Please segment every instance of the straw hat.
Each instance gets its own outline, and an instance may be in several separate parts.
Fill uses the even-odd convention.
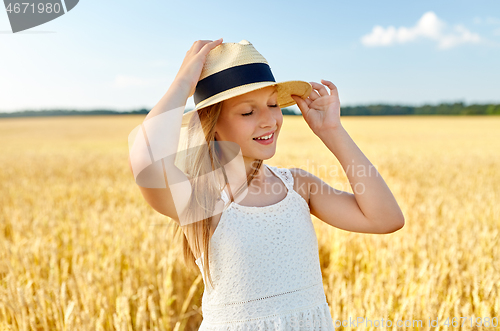
[[[310,83],[298,80],[281,82],[276,82],[267,61],[254,47],[248,40],[242,40],[238,43],[222,43],[211,50],[208,54],[193,96],[195,104],[195,108],[183,114],[182,125],[187,126],[195,110],[215,104],[221,101],[265,87],[277,85],[278,93],[277,101],[280,108],[288,107],[297,103],[291,97],[292,93],[306,99],[313,89]]]

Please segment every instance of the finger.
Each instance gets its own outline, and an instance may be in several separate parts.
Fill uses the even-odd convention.
[[[193,45],[199,44],[203,45],[207,43],[212,42],[212,40],[198,40],[194,42]]]
[[[314,89],[318,91],[321,96],[328,96],[329,94],[324,85],[318,83],[312,82],[310,82],[310,83]]]
[[[328,86],[331,91],[331,95],[335,95],[338,96],[338,90],[336,86],[330,81],[322,79],[322,83],[327,86]]]
[[[309,110],[308,103],[303,99],[299,96],[295,95],[291,95],[291,96],[295,101],[300,110],[301,110],[302,114],[306,114]]]
[[[307,100],[311,102],[312,102],[321,96],[313,89],[310,94],[308,98],[305,100]]]
[[[217,46],[222,43],[222,38],[219,39],[208,43],[207,43],[201,48],[200,53],[202,53],[204,55],[208,54],[211,50]]]
[[[191,52],[192,50],[195,54],[199,52],[207,43],[211,42],[211,40],[198,40],[194,42],[190,50]]]
[[[195,53],[193,54],[197,54],[201,51],[207,48],[207,44],[210,49],[210,50],[217,45],[222,41],[222,38],[219,39],[214,41],[210,40],[198,40],[194,42],[192,47],[191,50]],[[210,46],[214,45],[213,46],[213,47]]]

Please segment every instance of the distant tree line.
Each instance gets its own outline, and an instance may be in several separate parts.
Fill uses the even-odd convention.
[[[354,116],[393,115],[500,115],[500,104],[472,104],[467,106],[462,102],[455,103],[443,103],[436,105],[425,105],[416,107],[412,106],[402,106],[381,104],[365,106],[356,106],[352,107],[348,106],[344,107],[341,106],[341,116]]]
[[[442,103],[437,105],[407,106],[380,104],[361,106],[341,106],[341,116],[370,116],[393,115],[500,115],[500,104],[477,104],[465,105],[461,101],[456,103]],[[57,116],[108,115],[143,114],[148,114],[151,109],[142,108],[142,109],[131,111],[120,111],[105,109],[98,109],[86,111],[82,110],[62,110],[58,109],[37,111],[29,110],[15,112],[5,113],[0,112],[0,118],[11,117]],[[297,113],[293,110],[289,108],[282,108],[283,115],[301,115],[300,111]],[[191,110],[187,108],[186,112]]]

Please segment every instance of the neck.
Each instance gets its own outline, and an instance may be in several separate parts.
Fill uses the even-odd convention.
[[[255,170],[259,162],[257,159],[243,156],[240,151],[238,155],[228,162],[223,162],[228,182],[229,188],[234,195],[242,185],[244,188],[243,192],[248,189],[247,183],[247,179]],[[252,180],[251,185],[259,185],[265,182],[266,175],[265,174],[265,166],[263,162]],[[243,193],[242,195],[244,196],[247,194]],[[238,199],[235,197],[236,201]]]
[[[254,173],[259,163],[259,160],[252,158],[243,157],[244,162],[245,166],[245,171],[247,175],[248,176],[249,176]],[[263,167],[265,166],[263,162],[262,163],[260,167],[254,175],[254,179],[260,179],[264,177],[264,172]]]

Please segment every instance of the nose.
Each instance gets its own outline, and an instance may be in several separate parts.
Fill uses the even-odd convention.
[[[261,114],[260,119],[260,120],[261,127],[270,127],[275,128],[277,123],[277,119],[274,117],[276,116],[273,110],[267,106],[263,107],[263,111],[259,112]]]

